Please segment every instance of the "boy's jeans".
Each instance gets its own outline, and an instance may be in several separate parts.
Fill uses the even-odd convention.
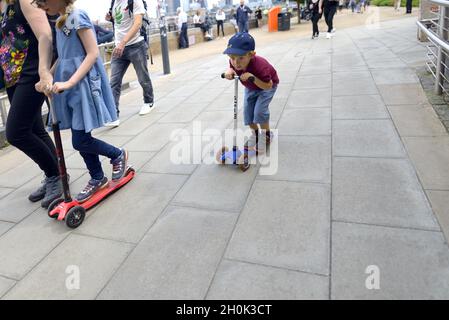
[[[112,58],[111,67],[111,86],[113,93],[114,99],[117,109],[117,114],[119,114],[119,103],[123,78],[130,64],[132,63],[136,72],[138,80],[143,90],[144,99],[144,103],[153,103],[154,99],[152,83],[149,74],[147,63],[147,46],[144,40],[140,42],[129,46],[126,46],[122,56],[117,58]]]
[[[247,88],[245,88],[244,99],[244,125],[257,124],[262,124],[269,123],[270,115],[269,106],[276,92],[277,86],[267,90],[250,90]]]

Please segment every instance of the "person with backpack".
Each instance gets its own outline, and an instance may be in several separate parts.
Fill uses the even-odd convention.
[[[106,20],[110,21],[114,24],[115,48],[112,55],[111,66],[111,86],[117,110],[117,116],[119,116],[119,103],[121,92],[123,78],[130,64],[133,64],[139,83],[143,90],[143,95],[144,103],[140,110],[139,115],[145,115],[154,110],[154,99],[152,83],[149,74],[147,61],[148,57],[148,49],[146,29],[145,25],[146,21],[146,4],[145,0],[112,0],[110,10],[106,16]],[[108,126],[118,126],[121,120],[117,120],[106,125]]]

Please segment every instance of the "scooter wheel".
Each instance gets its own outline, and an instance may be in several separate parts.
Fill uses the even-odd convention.
[[[216,155],[216,159],[217,163],[221,164],[225,164],[225,158],[223,161],[223,155],[230,150],[226,147],[224,145],[221,149],[221,150],[218,151]]]
[[[65,200],[61,199],[57,199],[50,203],[50,204],[48,208],[48,216],[53,219],[57,219],[58,217],[58,215],[57,214],[53,215],[50,215],[53,210],[61,203]]]
[[[84,220],[85,216],[85,210],[83,207],[79,206],[75,206],[69,210],[65,218],[66,222],[66,225],[70,228],[74,229],[80,226]]]
[[[243,172],[247,171],[250,167],[249,155],[246,153],[244,153],[240,156],[239,161],[239,167]]]

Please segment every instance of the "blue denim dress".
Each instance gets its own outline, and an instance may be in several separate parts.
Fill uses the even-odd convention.
[[[72,88],[60,94],[54,95],[53,99],[57,118],[60,123],[60,129],[68,129],[83,130],[86,132],[90,132],[94,129],[101,127],[106,123],[117,120],[116,108],[107,75],[101,58],[98,58],[95,64],[84,78]],[[57,29],[57,38],[58,64],[55,71],[54,82],[63,82],[68,81],[80,66],[86,56],[85,50],[81,41],[77,34],[77,30],[86,28],[95,30],[86,12],[76,8],[69,16],[63,29]]]

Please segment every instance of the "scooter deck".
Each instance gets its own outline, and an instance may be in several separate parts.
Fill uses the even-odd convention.
[[[91,198],[86,201],[81,203],[75,200],[68,202],[62,202],[51,211],[49,215],[50,217],[54,217],[58,215],[57,221],[63,221],[67,213],[70,209],[74,207],[79,206],[83,207],[86,211],[92,208],[114,193],[128,183],[134,178],[135,174],[135,170],[131,167],[129,167],[125,176],[121,179],[117,181],[110,181],[106,187],[96,192]]]

